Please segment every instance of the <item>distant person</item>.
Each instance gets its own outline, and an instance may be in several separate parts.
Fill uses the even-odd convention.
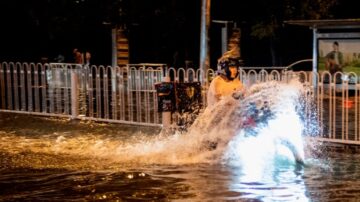
[[[342,72],[343,64],[343,53],[339,51],[339,43],[336,41],[332,43],[333,51],[329,52],[325,57],[325,69],[329,71],[332,74],[339,71]]]
[[[83,64],[84,62],[83,55],[76,47],[74,50],[73,48],[74,63],[79,64]]]
[[[207,96],[207,107],[214,105],[224,97],[229,96],[236,96],[237,99],[244,91],[244,87],[242,83],[239,78],[239,70],[240,62],[239,58],[235,55],[231,54],[231,51],[227,51],[218,61],[218,68],[220,69],[219,74],[211,81]]]
[[[86,50],[85,57],[85,65],[90,65],[91,55],[91,53],[87,51]]]

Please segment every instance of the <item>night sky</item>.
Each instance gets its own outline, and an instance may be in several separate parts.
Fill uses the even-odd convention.
[[[72,49],[77,48],[92,52],[92,64],[111,65],[111,28],[117,25],[125,25],[130,42],[130,63],[165,63],[171,66],[183,66],[185,60],[192,61],[196,67],[199,61],[200,17],[200,0],[61,0],[2,0],[0,4],[0,23],[1,27],[0,48],[0,61],[18,61],[39,62],[42,57],[49,57],[49,62],[53,61],[57,54],[64,54],[66,62],[72,62]],[[270,46],[276,51],[276,65],[286,65],[300,59],[311,58],[312,54],[312,31],[307,27],[300,27],[280,24],[281,26],[273,40],[259,39],[251,35],[252,27],[257,19],[267,21],[272,14],[268,11],[275,12],[282,6],[273,6],[287,1],[273,0],[269,1],[261,0],[244,1],[226,0],[218,1],[212,0],[211,5],[211,20],[227,20],[236,22],[242,31],[241,44],[242,56],[246,66],[257,66],[272,65],[272,56],[270,50]],[[221,53],[220,25],[212,23],[209,29],[211,60],[213,67]],[[350,8],[355,6],[353,1],[338,0],[335,8],[331,10],[330,18],[359,18],[359,13]],[[271,1],[274,5],[265,5]]]

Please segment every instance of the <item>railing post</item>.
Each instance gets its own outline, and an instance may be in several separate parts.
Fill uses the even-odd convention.
[[[171,123],[171,112],[169,111],[166,111],[162,112],[162,124],[164,128],[170,127]],[[166,74],[163,78],[163,80],[162,78],[163,82],[170,82],[170,75]]]
[[[76,69],[71,69],[71,118],[74,119],[79,115],[79,104],[78,100],[79,94],[78,85],[79,81],[78,80],[78,76],[76,72]]]

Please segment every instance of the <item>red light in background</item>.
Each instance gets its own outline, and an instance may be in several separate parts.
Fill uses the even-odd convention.
[[[350,100],[345,100],[344,103],[344,108],[348,108],[348,109],[353,107],[353,104],[354,102]]]

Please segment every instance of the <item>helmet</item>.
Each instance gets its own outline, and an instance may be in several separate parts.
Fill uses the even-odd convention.
[[[240,65],[240,60],[237,58],[225,58],[221,60],[220,59],[219,64],[221,69],[227,69],[231,66],[234,66],[239,67]]]
[[[231,78],[231,73],[229,69],[229,67],[233,67],[234,66],[238,68],[241,64],[239,49],[235,47],[234,48],[224,53],[218,60],[218,69],[219,73],[227,77],[227,79],[232,80],[235,78]],[[237,77],[239,73],[237,73],[236,77]]]
[[[240,66],[240,62],[239,58],[225,57],[227,58],[223,58],[219,59],[218,64],[218,69],[220,69],[220,74],[222,74],[227,77],[227,79],[231,80],[235,79],[231,77],[231,73],[229,68],[234,66],[238,68]],[[239,73],[236,74],[235,78],[237,77]]]

